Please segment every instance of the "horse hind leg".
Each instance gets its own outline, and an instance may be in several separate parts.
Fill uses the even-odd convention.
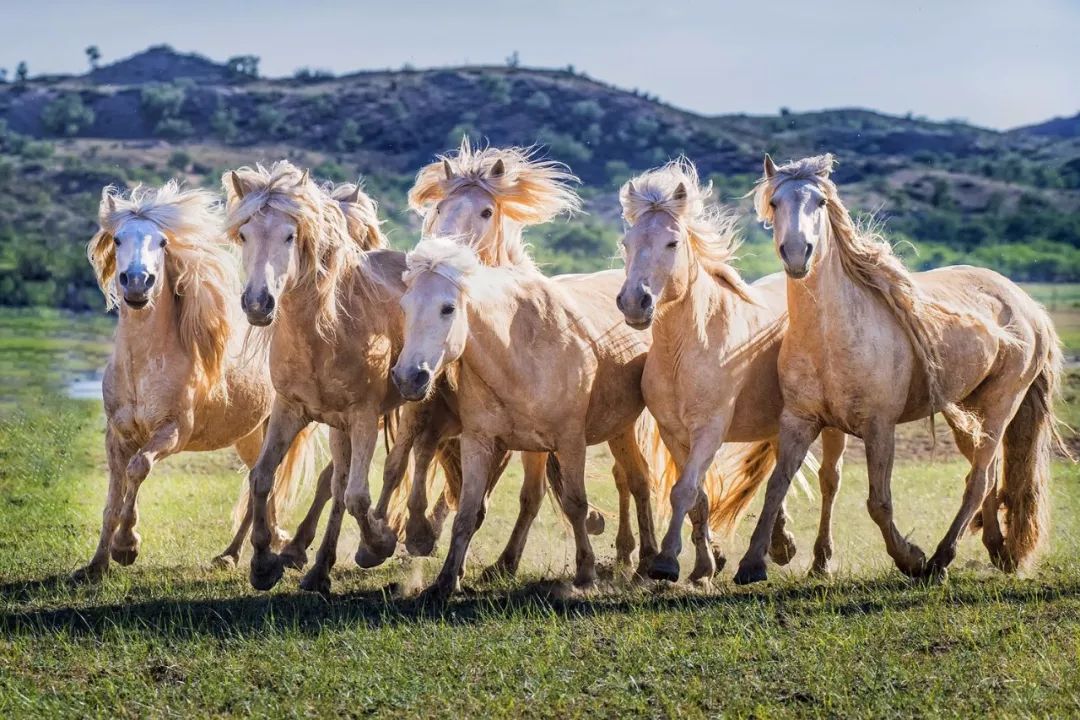
[[[106,431],[106,449],[109,471],[109,482],[105,506],[103,510],[101,531],[97,548],[89,563],[73,573],[70,580],[77,583],[99,581],[107,570],[111,559],[110,550],[113,537],[119,524],[126,485],[126,468],[135,449],[126,446],[109,426]]]
[[[167,423],[156,430],[146,444],[133,455],[126,468],[126,493],[120,519],[120,523],[112,539],[110,550],[112,559],[122,565],[132,565],[138,555],[141,543],[141,538],[136,530],[138,522],[138,511],[137,496],[142,484],[158,460],[162,459],[176,451],[179,441],[179,427],[174,423]]]
[[[636,572],[637,577],[645,577],[659,551],[652,501],[652,471],[639,446],[635,431],[631,430],[610,441],[609,446],[616,462],[616,471],[624,476],[626,491],[620,490],[620,516],[619,535],[625,533],[628,539],[622,542],[633,552],[633,534],[630,528],[628,508],[624,511],[623,505],[628,503],[628,495],[634,499],[641,547]]]
[[[502,577],[511,577],[517,572],[530,530],[541,506],[547,482],[546,475],[548,453],[522,452],[521,456],[524,469],[524,478],[519,497],[519,513],[507,544],[497,560],[482,573],[482,580],[489,581]]]
[[[351,447],[348,435],[342,431],[334,429],[330,434],[330,442],[332,461],[330,466],[332,470],[329,483],[332,497],[331,508],[325,531],[314,562],[300,582],[300,588],[306,591],[319,593],[325,597],[329,595],[331,587],[330,571],[336,562],[337,547],[345,509],[344,496],[349,474]]]
[[[250,529],[252,518],[252,510],[249,489],[245,483],[233,514],[234,524],[234,534],[228,546],[211,560],[212,566],[228,568],[234,567],[238,563],[244,541]],[[263,424],[235,443],[234,448],[238,455],[249,471],[257,460],[264,434]],[[243,511],[238,511],[242,505]]]
[[[821,507],[818,532],[814,546],[811,574],[826,577],[832,574],[831,560],[833,555],[832,518],[836,497],[841,483],[841,472],[846,441],[846,435],[841,431],[834,428],[827,428],[822,430],[822,460],[818,475],[821,494]]]
[[[995,460],[991,467],[990,476],[990,486],[983,501],[981,512],[976,514],[970,526],[973,532],[982,529],[982,541],[988,552],[992,561],[996,563],[996,559],[1002,557],[1004,550],[1004,540],[999,519],[1000,500],[996,487],[1000,472],[1000,463]],[[947,411],[943,413],[953,433],[955,443],[960,451],[970,464],[974,464],[976,440],[957,420],[951,412]],[[965,478],[965,488],[972,482],[972,474],[969,470]]]

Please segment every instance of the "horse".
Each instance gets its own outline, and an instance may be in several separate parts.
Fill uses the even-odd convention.
[[[461,423],[462,495],[447,558],[434,584],[425,591],[425,599],[443,603],[459,584],[468,545],[487,504],[486,484],[492,470],[508,449],[551,453],[548,463],[557,463],[564,511],[573,529],[576,547],[575,586],[590,587],[595,581],[595,557],[588,538],[586,522],[588,507],[584,481],[586,447],[605,441],[623,468],[632,468],[644,476],[648,471],[634,428],[645,407],[641,391],[641,375],[649,345],[647,333],[630,329],[614,311],[614,297],[622,281],[620,270],[549,278],[528,267],[484,267],[473,249],[445,238],[425,238],[408,256],[407,289],[401,300],[405,318],[405,343],[391,374],[403,397],[419,401],[432,392],[443,375],[455,390]],[[654,554],[651,505],[646,495],[638,513],[644,563]]]
[[[532,148],[474,148],[466,137],[455,154],[442,155],[419,171],[409,195],[409,206],[423,218],[422,237],[447,236],[474,248],[482,265],[536,269],[523,238],[523,229],[580,210],[580,199],[571,186],[579,180],[561,163],[540,159]],[[437,444],[442,441],[442,452],[459,453],[455,442],[448,439],[459,432],[453,392],[443,383],[425,404],[413,403],[404,408],[399,446],[411,446],[425,432],[416,450],[416,475],[428,481],[414,484],[410,494],[405,546],[419,554],[430,554],[439,531],[425,515],[427,496],[434,477],[426,471]],[[520,512],[505,550],[483,576],[512,575],[517,571],[529,529],[539,510],[545,487],[546,453],[522,453],[524,479],[520,496]],[[617,466],[615,470],[620,494],[620,521],[616,544],[618,564],[630,564],[636,543],[629,527],[629,500],[632,493],[641,503],[649,487],[629,487],[628,482],[640,475]],[[387,462],[384,482],[391,483],[404,469],[404,458],[396,445]],[[456,506],[461,474],[450,472],[445,495]],[[587,525],[591,534],[599,534],[604,527],[603,516],[592,509]],[[414,419],[422,414],[426,420],[421,424]]]
[[[333,466],[331,514],[315,560],[301,582],[301,588],[327,594],[342,520],[346,509],[357,519],[365,545],[387,555],[396,545],[397,535],[378,512],[372,512],[368,474],[381,419],[403,402],[389,378],[391,362],[401,344],[402,319],[398,301],[404,291],[401,276],[405,269],[404,254],[386,250],[375,203],[357,187],[352,230],[339,202],[312,182],[307,174],[284,159],[266,167],[243,167],[226,173],[222,179],[227,205],[226,234],[240,249],[248,281],[239,297],[249,323],[268,334],[270,374],[277,393],[261,452],[249,475],[253,505],[251,584],[258,590],[270,589],[281,577],[289,558],[276,555],[270,547],[266,508],[272,477],[293,437],[310,422],[317,421],[332,427],[330,441]]]
[[[903,574],[915,578],[944,580],[959,538],[981,506],[983,541],[996,568],[1011,573],[1030,563],[1045,534],[1051,454],[1055,447],[1065,452],[1052,407],[1063,364],[1059,341],[1048,314],[1016,285],[993,271],[963,265],[911,274],[876,229],[854,223],[831,177],[835,159],[826,153],[777,167],[768,155],[753,197],[759,219],[770,227],[786,275],[789,328],[781,347],[778,370],[785,404],[780,420],[779,460],[767,484],[765,504],[735,579],[742,584],[765,580],[764,545],[793,473],[820,430],[832,426],[865,441],[869,487],[868,512],[882,532],[888,553]],[[930,560],[894,526],[891,490],[895,425],[929,417],[941,412],[970,466],[959,510]],[[1007,535],[1002,532],[998,513],[1004,506]]]
[[[253,359],[242,352],[244,332],[229,298],[240,284],[235,259],[221,244],[222,228],[215,197],[204,190],[184,189],[172,181],[157,189],[137,187],[126,195],[110,185],[103,190],[98,216],[99,229],[88,244],[88,256],[109,309],[117,309],[119,316],[113,351],[101,384],[107,421],[105,442],[109,471],[109,484],[98,547],[89,563],[74,574],[76,580],[98,581],[108,568],[110,559],[129,566],[139,554],[137,495],[143,481],[159,461],[178,452],[215,450],[233,445],[245,465],[252,466],[258,454],[274,394],[265,360]],[[271,535],[278,544],[286,539],[276,522],[297,490],[310,449],[310,432],[304,431],[288,446],[283,470],[274,476],[270,510]],[[241,518],[232,542],[215,560],[216,564],[235,565],[252,519],[246,489],[238,502]]]
[[[700,184],[695,166],[684,157],[630,179],[619,189],[623,216],[628,226],[621,243],[626,261],[626,279],[615,301],[630,327],[652,330],[652,343],[642,376],[642,394],[674,459],[679,479],[672,489],[670,528],[648,573],[655,579],[678,580],[682,522],[692,510],[697,557],[691,580],[711,577],[715,571],[713,554],[709,550],[709,518],[715,525],[736,523],[774,466],[782,404],[776,361],[787,324],[786,290],[781,276],[770,276],[748,286],[728,262],[737,244],[736,217],[711,204],[712,186]],[[819,532],[814,547],[812,572],[829,574],[832,551],[831,512],[839,481],[845,438],[842,432],[827,430],[823,437],[824,456],[819,473],[823,501]],[[711,512],[700,482],[724,442],[754,442],[740,486],[729,488],[724,503],[714,503]],[[795,553],[794,539],[784,529],[785,516],[782,510],[773,532],[769,555],[779,564],[787,563]]]

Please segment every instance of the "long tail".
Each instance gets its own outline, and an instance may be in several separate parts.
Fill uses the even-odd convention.
[[[1050,352],[1042,370],[1028,389],[1017,412],[1005,430],[1003,479],[1001,498],[1006,509],[1005,557],[1000,559],[1000,569],[1010,572],[1022,567],[1032,559],[1045,537],[1049,519],[1049,483],[1052,454],[1056,450],[1072,460],[1071,454],[1060,434],[1052,405],[1059,392],[1063,358],[1055,333]]]
[[[299,496],[316,478],[316,464],[319,454],[318,449],[322,439],[318,424],[309,424],[294,439],[282,462],[275,473],[274,485],[270,495],[271,510],[278,523],[282,523],[286,515],[296,503]],[[232,515],[234,530],[239,527],[247,510],[249,491],[248,483],[244,481],[242,490],[234,506]]]

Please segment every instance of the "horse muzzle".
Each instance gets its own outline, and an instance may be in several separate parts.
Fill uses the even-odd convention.
[[[253,293],[246,289],[241,296],[241,306],[250,324],[259,327],[269,326],[274,320],[276,304],[273,296],[265,289],[258,293]]]
[[[644,289],[637,293],[624,291],[619,293],[616,298],[616,304],[619,310],[623,313],[626,324],[637,330],[643,330],[649,328],[653,320],[655,309],[655,303],[653,295],[650,290]]]
[[[118,280],[121,287],[124,301],[130,307],[134,309],[141,309],[147,306],[150,302],[152,290],[156,282],[156,276],[144,270],[126,271],[119,273]]]
[[[432,381],[432,375],[426,364],[422,366],[417,366],[410,369],[405,369],[395,366],[391,371],[391,377],[400,394],[408,401],[418,401],[426,397],[430,389]]]

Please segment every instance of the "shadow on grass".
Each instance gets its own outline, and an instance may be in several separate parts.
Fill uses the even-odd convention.
[[[663,584],[648,584],[626,589],[612,589],[581,595],[564,582],[547,580],[521,583],[495,589],[465,590],[441,608],[428,606],[418,599],[397,597],[395,586],[341,593],[328,598],[302,592],[247,595],[217,599],[183,597],[216,587],[214,583],[193,581],[170,584],[169,592],[180,595],[175,598],[0,612],[0,633],[46,635],[61,632],[92,637],[107,631],[130,630],[173,638],[204,635],[231,637],[281,632],[311,634],[337,628],[400,626],[434,621],[456,626],[524,617],[553,616],[569,618],[677,610],[748,611],[757,617],[774,617],[781,626],[795,617],[856,616],[937,606],[958,606],[997,603],[1021,604],[1080,598],[1079,579],[1004,581],[968,578],[937,587],[914,584],[898,576],[847,580],[786,582],[746,589],[723,583],[709,593]],[[55,576],[35,581],[0,585],[0,596],[10,603],[17,598],[29,599],[36,591],[54,592],[69,587],[66,576]]]

